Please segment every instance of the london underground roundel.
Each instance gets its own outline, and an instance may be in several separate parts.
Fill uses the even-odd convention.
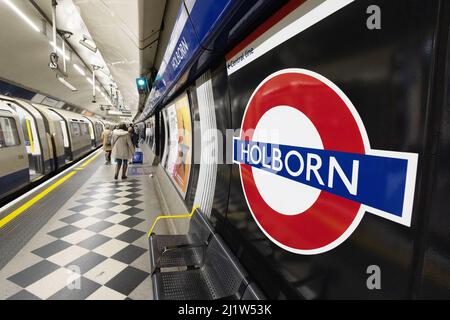
[[[259,85],[250,98],[243,117],[240,137],[233,139],[233,162],[239,165],[242,185],[249,208],[258,225],[269,239],[286,250],[300,254],[318,254],[333,249],[349,237],[367,212],[410,227],[418,154],[371,149],[368,136],[360,116],[347,96],[331,81],[312,71],[301,69],[287,69],[272,74]]]

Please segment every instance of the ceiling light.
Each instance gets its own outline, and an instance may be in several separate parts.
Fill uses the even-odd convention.
[[[88,49],[94,52],[95,53],[96,53],[98,49],[95,45],[91,44],[88,42],[88,38],[85,36],[83,36],[83,38],[79,43]]]
[[[41,32],[40,28],[25,15],[18,7],[9,0],[2,0],[23,20],[33,29],[37,32]]]
[[[66,54],[64,54],[63,50],[61,48],[57,47],[56,48],[57,52],[61,54],[67,61],[70,61],[70,57]],[[49,43],[53,48],[54,44],[53,41],[49,41]]]
[[[86,77],[86,79],[92,86],[93,84],[92,78],[91,80],[89,77]]]
[[[73,66],[82,76],[86,76],[86,74],[84,70],[79,66],[77,64],[73,64]]]
[[[77,91],[77,89],[64,78],[62,77],[58,77],[58,80],[64,85],[72,91]]]

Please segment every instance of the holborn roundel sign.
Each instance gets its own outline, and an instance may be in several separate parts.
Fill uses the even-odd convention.
[[[285,69],[270,75],[256,88],[249,101],[242,120],[240,137],[233,139],[233,161],[240,166],[241,181],[247,203],[255,220],[267,237],[279,246],[291,252],[308,255],[326,252],[338,246],[350,236],[359,224],[366,211],[410,227],[417,167],[418,154],[371,149],[366,129],[356,109],[346,95],[330,80],[314,72],[303,69]]]

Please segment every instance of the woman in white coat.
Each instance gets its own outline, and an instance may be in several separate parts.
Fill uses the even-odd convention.
[[[112,157],[116,159],[117,166],[116,167],[114,179],[117,181],[120,170],[123,164],[122,173],[122,179],[127,179],[128,160],[132,159],[135,150],[130,135],[125,124],[123,123],[119,125],[119,128],[113,131],[112,144]]]

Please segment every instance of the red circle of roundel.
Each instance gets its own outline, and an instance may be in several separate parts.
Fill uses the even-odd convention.
[[[330,83],[325,83],[324,78],[310,71],[298,69],[289,69],[284,71],[280,71],[264,80],[254,92],[247,106],[242,123],[241,139],[252,140],[252,132],[256,127],[261,117],[272,108],[279,106],[290,106],[300,111],[309,118],[319,132],[325,150],[329,150],[365,154],[365,147],[363,138],[353,113],[342,98],[343,93],[338,94],[337,87],[332,88]],[[272,209],[264,200],[257,188],[250,165],[240,164],[241,179],[246,199],[253,215],[258,224],[269,238],[282,247],[293,252],[308,254],[308,251],[320,251],[320,249],[331,245],[344,235],[352,226],[356,227],[362,215],[359,203],[322,191],[314,204],[306,211],[297,215],[284,215]]]

